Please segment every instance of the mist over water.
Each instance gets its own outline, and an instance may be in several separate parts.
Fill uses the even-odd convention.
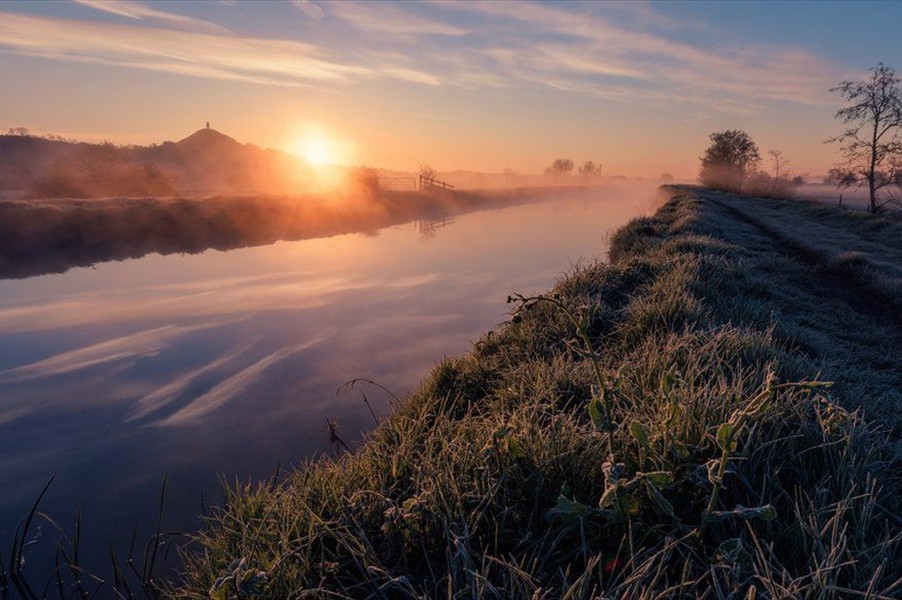
[[[413,389],[439,359],[467,351],[480,335],[508,317],[507,294],[543,292],[574,264],[605,255],[608,235],[633,217],[651,213],[659,203],[653,185],[629,184],[494,210],[423,218],[366,232],[225,251],[210,250],[194,255],[157,255],[66,272],[0,283],[0,477],[6,484],[0,503],[0,547],[8,543],[14,527],[51,474],[57,477],[41,509],[68,527],[81,506],[89,564],[106,564],[106,539],[123,550],[136,522],[145,538],[153,522],[161,478],[167,473],[166,530],[192,530],[203,506],[220,497],[218,476],[259,479],[324,452],[330,452],[326,419],[337,421],[341,437],[353,445],[374,424],[358,389],[336,394],[341,384],[358,376],[374,380],[400,395]],[[389,412],[388,397],[375,388],[363,388],[378,417]],[[35,544],[31,561],[42,565],[41,544]]]

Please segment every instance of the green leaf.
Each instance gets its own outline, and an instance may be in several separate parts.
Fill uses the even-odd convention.
[[[717,429],[717,442],[722,449],[728,452],[732,452],[736,447],[735,441],[733,440],[733,436],[735,429],[734,425],[730,423],[724,423]]]
[[[655,471],[641,474],[648,482],[659,487],[669,485],[675,480],[671,472],[667,471]]]
[[[508,427],[501,426],[493,432],[493,439],[497,442],[509,435],[512,430]]]
[[[518,460],[526,459],[526,451],[519,439],[513,436],[511,436],[504,439],[506,449],[512,458]]]
[[[643,424],[637,421],[630,422],[629,428],[631,433],[642,448],[647,448],[649,444],[647,432]]]
[[[670,443],[677,456],[681,458],[685,458],[689,456],[690,452],[689,449],[685,443],[678,439],[671,439]]]
[[[612,507],[617,496],[617,491],[616,487],[612,486],[606,489],[603,494],[599,500],[599,507],[603,509]]]
[[[602,405],[600,401],[597,397],[593,397],[588,406],[589,414],[594,426],[598,429],[605,429],[607,425],[607,420],[603,414]]]
[[[745,520],[760,519],[766,521],[771,521],[777,518],[776,508],[769,504],[758,507],[745,507],[741,505],[737,505],[733,510],[727,511],[716,511],[712,513],[712,517],[719,520],[731,518],[737,518]]]
[[[733,538],[725,541],[719,545],[715,553],[715,558],[720,562],[731,564],[747,564],[752,561],[752,557],[750,553],[746,551],[742,540],[738,538]]]
[[[229,589],[226,583],[230,582],[230,580],[224,583],[219,577],[214,583],[208,592],[208,594],[211,600],[227,600]]]
[[[641,513],[642,504],[639,498],[634,495],[631,494],[627,495],[622,495],[618,503],[622,506],[624,512],[626,515],[636,517]]]
[[[547,510],[544,516],[547,521],[556,521],[571,522],[589,516],[592,512],[592,508],[576,501],[571,500],[562,495],[559,495],[556,506]]]
[[[672,365],[664,375],[663,375],[661,383],[661,389],[663,394],[665,398],[669,397],[671,391],[672,391],[675,380],[676,369],[676,365]]]

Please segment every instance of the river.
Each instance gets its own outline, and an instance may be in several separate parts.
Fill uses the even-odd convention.
[[[623,184],[583,195],[415,222],[371,232],[188,255],[157,255],[0,283],[0,548],[9,548],[13,531],[51,475],[55,478],[40,507],[71,533],[77,507],[82,511],[82,562],[97,570],[106,569],[109,539],[123,555],[134,527],[145,540],[154,526],[162,478],[167,477],[164,529],[186,531],[196,527],[196,517],[221,497],[221,480],[261,480],[319,454],[339,451],[329,443],[328,420],[337,424],[337,434],[352,446],[375,422],[390,410],[389,394],[365,382],[338,394],[337,389],[352,378],[371,379],[399,396],[413,389],[438,360],[467,351],[480,335],[508,318],[507,294],[545,291],[575,263],[606,255],[608,235],[634,217],[652,212],[656,203],[653,185]],[[48,523],[39,519],[24,557],[36,565],[45,565],[58,535]]]

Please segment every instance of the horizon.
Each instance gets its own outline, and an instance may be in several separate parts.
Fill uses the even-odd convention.
[[[209,131],[228,138],[242,146],[254,146],[263,150],[271,150],[284,153],[301,160],[309,160],[301,153],[278,148],[262,147],[250,142],[244,142],[223,131],[218,130],[209,123],[204,126],[178,139],[151,141],[145,144],[132,144],[126,143],[120,144],[107,140],[83,140],[61,136],[52,132],[40,133],[31,131],[27,127],[9,128],[6,133],[0,132],[0,137],[24,137],[76,145],[80,144],[99,145],[110,144],[118,148],[151,148],[158,147],[168,144],[177,144],[183,142],[204,131]],[[416,174],[417,167],[406,170],[388,168],[376,165],[360,165],[325,162],[309,163],[316,167],[322,166],[346,168],[356,168],[373,169],[380,171]],[[454,173],[496,175],[506,175],[505,171],[477,171],[466,169],[447,169],[436,172],[450,174]],[[595,176],[596,180],[611,179],[631,179],[644,180],[658,178],[638,176],[629,177],[618,173],[605,173]],[[517,172],[515,174],[533,177],[544,175],[540,172],[525,173]]]
[[[239,2],[193,3],[75,0],[68,2],[7,2],[0,7],[0,76],[17,84],[17,94],[6,101],[2,130],[23,126],[36,136],[51,134],[78,141],[141,145],[179,139],[205,122],[239,141],[303,156],[314,164],[368,165],[388,170],[414,171],[423,163],[442,171],[541,173],[554,159],[592,160],[610,174],[653,179],[667,172],[682,180],[697,178],[699,160],[711,132],[739,128],[752,135],[762,151],[781,149],[795,174],[821,175],[839,161],[838,148],[823,142],[843,129],[834,116],[842,101],[829,89],[845,79],[862,79],[876,62],[902,54],[902,42],[892,32],[893,18],[874,19],[874,15],[902,14],[899,5],[801,2],[776,6],[757,3],[519,3],[517,12],[502,3],[338,3],[309,0],[266,4]]]

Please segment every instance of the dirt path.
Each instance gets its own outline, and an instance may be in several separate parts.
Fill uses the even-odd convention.
[[[769,202],[695,189],[695,194],[703,200],[698,227],[700,232],[717,237],[736,246],[739,257],[738,276],[751,281],[761,291],[759,324],[766,326],[765,317],[770,319],[776,334],[822,365],[821,377],[836,382],[836,396],[848,399],[846,406],[851,409],[862,407],[868,417],[891,430],[893,435],[902,435],[902,369],[899,364],[902,348],[902,304],[883,287],[881,277],[892,280],[893,271],[880,269],[881,262],[894,260],[897,250],[893,245],[882,246],[838,225],[825,224],[817,218],[794,211],[785,215]],[[870,261],[865,278],[832,258],[867,246]],[[741,318],[726,314],[725,319]]]
[[[774,208],[757,204],[749,205],[747,200],[724,194],[719,197],[712,194],[705,197],[711,202],[723,208],[736,218],[752,226],[772,241],[776,249],[793,260],[805,264],[818,275],[819,286],[824,295],[842,300],[852,309],[871,320],[877,326],[892,332],[902,348],[902,298],[894,298],[865,278],[843,266],[826,252],[821,251],[786,233],[786,228],[779,227],[780,214],[774,214]],[[870,269],[882,263],[902,265],[902,251],[865,240],[853,232],[818,223],[809,219],[804,224],[805,236],[811,239],[829,239],[836,257],[846,252],[855,252],[867,247],[870,253],[881,253],[880,260],[870,260]],[[877,273],[876,278],[891,279],[894,273]]]

